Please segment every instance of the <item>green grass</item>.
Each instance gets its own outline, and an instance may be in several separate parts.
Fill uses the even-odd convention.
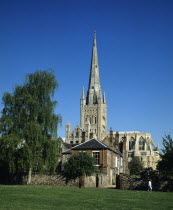
[[[111,189],[97,189],[93,188],[85,189],[81,189],[73,187],[66,187],[44,186],[24,186],[20,185],[10,186],[0,185],[0,209],[20,209],[24,210],[29,209],[57,209],[61,210],[65,209],[70,210],[74,209],[79,210],[91,209],[89,210],[97,209],[101,210],[106,209],[112,210],[113,209],[153,209],[162,209],[160,210],[169,209],[173,209],[173,193],[159,192],[132,191],[127,191]]]

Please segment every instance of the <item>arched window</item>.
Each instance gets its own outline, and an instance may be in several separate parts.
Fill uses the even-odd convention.
[[[143,137],[140,137],[139,144],[139,150],[145,150],[145,141]]]
[[[80,133],[76,132],[76,138],[79,138],[79,134]]]
[[[135,140],[132,136],[129,142],[129,150],[135,150]]]

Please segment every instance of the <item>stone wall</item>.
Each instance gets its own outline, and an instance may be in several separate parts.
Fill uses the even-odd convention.
[[[76,180],[71,180],[67,182],[65,178],[63,176],[59,175],[50,175],[38,174],[34,174],[36,175],[32,175],[32,177],[30,185],[44,185],[61,186],[74,186],[78,187],[79,185],[79,181],[78,177]],[[95,174],[91,176],[89,176],[84,178],[83,176],[81,180],[80,181],[82,182],[82,186],[87,187],[95,187],[108,186],[110,181],[110,177],[106,174]],[[27,176],[24,176],[23,178],[23,182],[21,183],[26,184],[27,182]]]
[[[140,190],[147,191],[148,189],[148,181],[140,179],[141,178],[133,178],[129,175],[124,174],[120,174],[117,178],[117,189],[126,190]],[[171,180],[161,180],[153,181],[152,183],[153,191],[160,191],[169,192],[173,192],[173,179],[169,179]]]
[[[32,177],[30,185],[41,185],[62,186],[72,187],[71,186],[79,187],[79,179],[73,180],[72,180],[68,182],[67,183],[65,178],[59,175],[51,175],[53,176],[36,174],[31,176]],[[134,179],[128,175],[124,174],[119,174],[121,175],[117,175],[116,183],[116,187],[117,189],[126,190],[144,190],[142,191],[148,190],[148,181],[145,181],[139,178]],[[109,181],[110,181],[110,177],[106,174],[98,174],[98,177],[96,178],[96,173],[95,175],[88,177],[84,178],[87,180],[82,180],[82,186],[89,187],[97,187],[96,184],[96,180],[97,178],[98,183],[98,187],[106,186],[110,186]],[[153,187],[153,191],[173,192],[173,180],[161,180],[156,182],[152,182]],[[27,176],[23,177],[23,181],[22,184],[26,184]]]
[[[97,181],[98,183],[98,187],[105,186],[111,185],[110,184],[110,179],[108,175],[106,174],[95,174],[95,175],[88,177],[86,177],[86,187],[97,187]]]
[[[67,184],[66,179],[66,178],[62,177],[64,176],[58,175],[50,175],[38,174],[34,174],[36,175],[32,175],[31,181],[30,185],[50,185],[55,186],[53,185],[58,186],[78,186],[79,184],[79,183],[78,179],[69,181]],[[23,184],[26,184],[27,176],[26,176],[24,177],[23,178]]]

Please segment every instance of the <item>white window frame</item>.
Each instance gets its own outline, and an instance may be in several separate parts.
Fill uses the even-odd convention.
[[[94,157],[93,153],[94,154],[95,153],[99,153],[99,164],[94,165],[96,166],[100,166],[100,151],[92,151],[92,157]]]
[[[120,157],[120,166],[123,167],[123,159],[124,158]]]
[[[116,155],[115,157],[115,166],[117,169],[118,165],[118,159]]]

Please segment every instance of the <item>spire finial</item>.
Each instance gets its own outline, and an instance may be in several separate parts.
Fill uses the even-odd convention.
[[[94,41],[93,45],[96,46],[96,30],[94,30]]]
[[[94,30],[94,38],[96,38],[96,30]]]

